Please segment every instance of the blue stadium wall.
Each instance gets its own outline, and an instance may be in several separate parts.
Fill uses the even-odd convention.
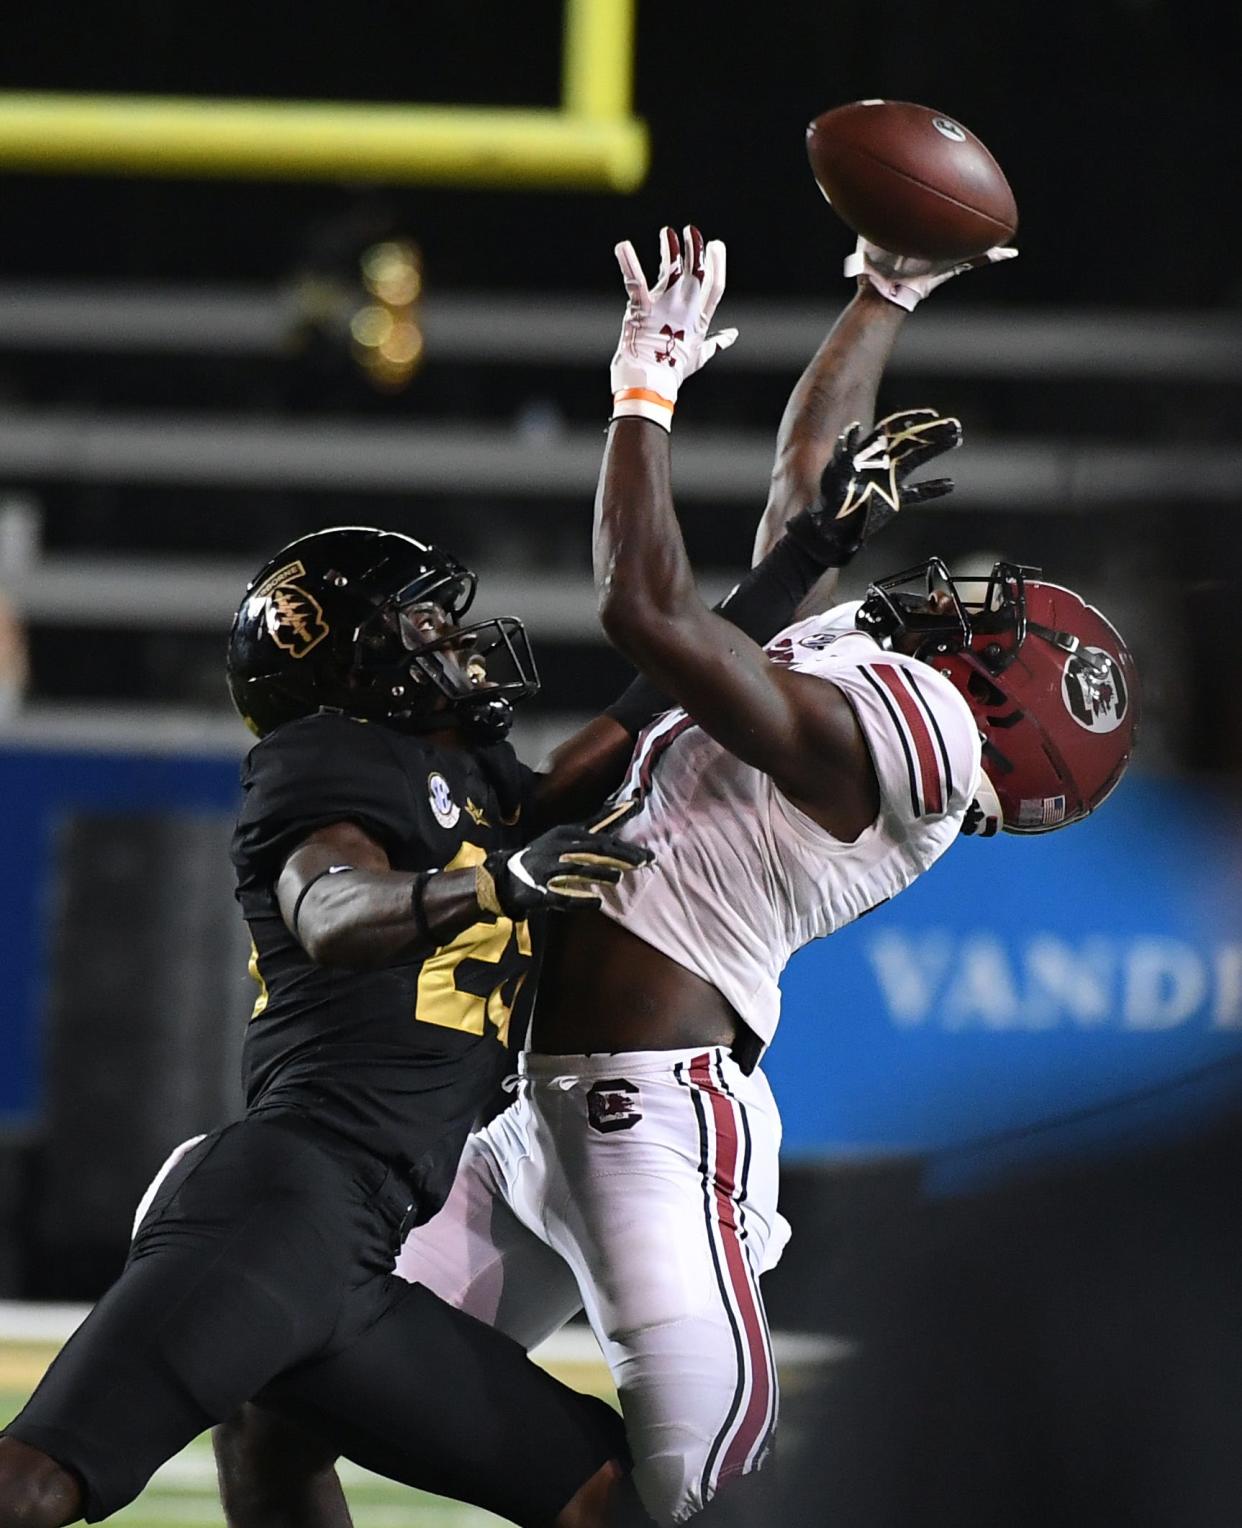
[[[1200,1124],[1235,1101],[1242,1074],[1242,842],[1237,815],[1208,788],[1136,777],[1125,782],[1103,812],[1069,831],[1023,840],[963,841],[907,893],[851,928],[800,953],[785,974],[783,1024],[765,1064],[783,1111],[788,1159],[921,1157],[930,1187],[948,1189],[1049,1154],[1090,1151]],[[5,889],[0,951],[4,988],[0,1025],[0,1127],[37,1133],[45,1098],[43,1039],[49,981],[49,924],[59,896],[57,838],[74,818],[218,815],[223,849],[238,793],[236,760],[14,748],[0,753],[0,818]]]

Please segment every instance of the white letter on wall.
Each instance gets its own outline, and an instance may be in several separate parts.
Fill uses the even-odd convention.
[[[1173,939],[1149,938],[1135,941],[1128,952],[1124,978],[1124,1022],[1128,1028],[1143,1030],[1160,1030],[1174,1028],[1189,1019],[1207,997],[1208,979],[1204,958],[1191,946]]]

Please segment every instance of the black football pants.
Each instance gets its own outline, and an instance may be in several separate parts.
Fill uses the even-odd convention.
[[[518,1344],[389,1273],[411,1197],[401,1177],[297,1117],[271,1114],[250,1117],[206,1137],[165,1178],[139,1228],[122,1274],[63,1349],[7,1433],[45,1452],[82,1481],[87,1521],[103,1519],[135,1499],[159,1465],[249,1399],[297,1418],[345,1456],[392,1479],[480,1506],[520,1524],[546,1525],[607,1459],[624,1457],[623,1427],[611,1407],[566,1388],[529,1361]]]

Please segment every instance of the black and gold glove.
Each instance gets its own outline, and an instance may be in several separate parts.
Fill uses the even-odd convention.
[[[494,853],[476,870],[476,895],[482,911],[521,920],[539,908],[574,909],[600,906],[599,886],[618,882],[623,874],[652,862],[651,852],[606,830],[635,804],[626,802],[623,810],[614,807],[592,823],[565,824],[550,829],[519,850]]]
[[[894,519],[901,510],[950,493],[953,481],[945,477],[908,485],[905,479],[925,462],[961,444],[961,424],[956,418],[939,416],[934,409],[919,409],[895,412],[879,422],[865,438],[858,423],[851,424],[840,437],[824,473],[815,502],[790,520],[785,534],[824,567],[844,567],[866,541]]]

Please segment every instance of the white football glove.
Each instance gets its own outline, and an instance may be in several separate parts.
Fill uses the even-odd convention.
[[[1015,258],[1019,250],[1008,246],[995,246],[977,256],[964,260],[935,260],[914,256],[898,256],[871,243],[860,236],[855,251],[846,258],[843,270],[846,277],[864,277],[890,302],[911,311],[933,290],[956,275],[979,266]]]
[[[670,429],[680,382],[703,366],[719,350],[729,347],[738,336],[735,328],[708,335],[708,329],[725,287],[726,256],[724,243],[716,239],[705,245],[699,229],[688,225],[683,232],[684,250],[674,229],[666,226],[660,232],[661,258],[657,282],[650,290],[631,242],[618,243],[615,250],[628,298],[619,344],[610,366],[614,417],[643,417]]]

